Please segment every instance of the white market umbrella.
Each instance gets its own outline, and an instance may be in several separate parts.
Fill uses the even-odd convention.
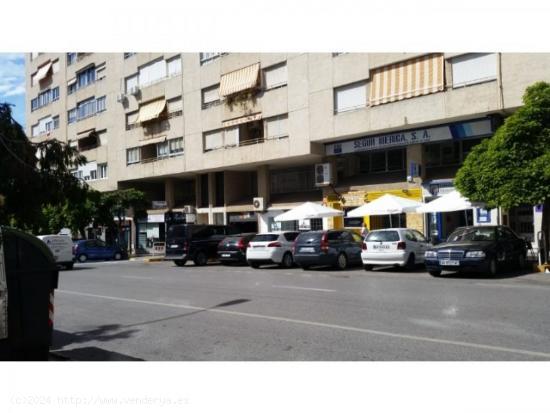
[[[478,207],[484,207],[484,204],[480,203],[474,203],[470,201],[455,190],[444,195],[437,199],[425,204],[418,208],[416,212],[421,213],[453,212],[456,211],[466,210]]]
[[[274,220],[278,222],[283,221],[290,221],[308,219],[331,217],[344,215],[344,212],[318,204],[311,202],[305,202],[305,203],[294,208],[286,212],[275,217]]]
[[[377,199],[352,210],[347,213],[347,217],[363,217],[369,215],[390,215],[390,226],[392,226],[391,214],[398,214],[410,212],[416,212],[419,207],[423,205],[422,203],[405,198],[389,194],[386,194]]]

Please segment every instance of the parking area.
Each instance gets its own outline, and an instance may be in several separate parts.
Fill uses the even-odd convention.
[[[171,262],[134,261],[77,263],[72,271],[62,271],[56,298],[54,354],[73,360],[545,360],[550,358],[550,322],[546,316],[549,310],[550,277],[544,274],[509,272],[495,278],[479,275],[458,275],[433,278],[421,268],[410,271],[386,267],[366,272],[360,267],[340,271],[326,268],[311,269],[268,267],[257,269],[246,266],[213,264],[197,267],[191,264],[179,268]]]

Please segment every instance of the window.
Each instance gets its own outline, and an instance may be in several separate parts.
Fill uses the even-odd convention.
[[[104,164],[98,164],[97,169],[97,174],[99,179],[105,179],[108,177],[107,170],[107,163],[102,163]]]
[[[138,117],[139,113],[139,111],[133,111],[135,112],[127,113],[126,116],[126,130],[130,130],[134,128],[137,124]]]
[[[96,109],[97,112],[101,112],[106,110],[106,96],[102,96],[102,97],[97,98]]]
[[[59,98],[59,87],[56,87],[52,89],[51,96],[51,100],[54,101],[58,100]]]
[[[76,62],[77,57],[77,53],[71,52],[73,53],[67,53],[67,64],[68,66],[71,65]]]
[[[59,127],[59,116],[55,116],[52,118],[53,122],[53,127],[54,129],[58,129]]]
[[[107,64],[103,63],[99,65],[97,65],[95,71],[96,69],[95,77],[96,81],[98,81],[104,79],[106,75],[106,65]]]
[[[265,120],[265,133],[266,139],[276,139],[288,136],[288,115],[284,115],[280,116],[274,117]]]
[[[204,132],[204,151],[208,151],[219,148],[223,147],[223,130],[218,130],[216,131]]]
[[[32,126],[31,131],[33,137],[38,136],[45,133],[50,131],[54,128],[54,124],[53,119],[51,116],[47,116],[38,120],[38,123]]]
[[[33,137],[38,136],[40,134],[39,131],[39,124],[37,124],[32,126],[32,130],[31,132]]]
[[[212,106],[216,105],[220,103],[219,90],[219,84],[212,86],[202,89],[202,110]]]
[[[284,64],[280,64],[264,69],[264,86],[266,90],[267,90],[287,85],[287,69],[286,62],[282,63]]]
[[[93,97],[78,103],[77,106],[77,119],[79,120],[87,118],[92,116],[95,115],[96,111],[96,101]]]
[[[232,127],[224,130],[224,145],[230,147],[238,146],[239,144],[240,130],[239,126],[235,126],[237,127]]]
[[[183,145],[183,137],[178,137],[180,138],[171,139],[168,141],[169,145],[169,151],[171,155],[183,154],[184,150]]]
[[[363,174],[384,172],[399,171],[405,170],[406,151],[403,147],[402,148],[394,149],[382,151],[377,151],[367,152],[359,155],[359,172]]]
[[[462,156],[462,160],[464,161],[469,153],[472,149],[474,146],[478,145],[481,141],[481,139],[469,139],[467,140],[461,141],[462,151],[461,149]]]
[[[165,141],[156,144],[156,154],[157,158],[167,157],[169,154],[169,146],[167,141]]]
[[[94,83],[96,79],[96,71],[94,66],[91,66],[77,73],[77,89],[80,89]]]
[[[460,56],[451,59],[452,73],[452,83],[453,87],[460,87],[492,80],[495,80],[497,76],[497,61],[495,53],[472,53]]]
[[[73,79],[67,82],[67,92],[69,95],[77,91],[77,82],[76,78]]]
[[[149,63],[139,68],[138,78],[139,80],[139,87],[141,88],[157,82],[162,79],[166,77],[166,63],[162,58],[157,60]]]
[[[47,90],[39,94],[36,98],[31,100],[31,111],[33,111],[47,105],[51,102],[55,101],[59,99],[59,87],[55,87],[55,88]]]
[[[76,108],[73,108],[67,112],[68,123],[70,124],[76,122],[77,116]]]
[[[96,180],[97,178],[97,170],[94,170],[90,171],[90,180]]]
[[[171,59],[166,62],[167,66],[167,72],[168,77],[174,76],[180,74],[182,71],[182,63],[181,56],[178,56]]]
[[[181,97],[181,96],[166,101],[167,107],[167,112],[169,116],[170,117],[181,116],[183,113],[183,101]]]
[[[305,167],[295,168],[290,168],[283,170],[275,170],[270,172],[271,188],[271,194],[291,193],[311,191],[315,189],[314,182],[314,168],[310,166]]]
[[[138,89],[138,74],[133,74],[135,75],[130,76],[125,79],[125,87],[126,93],[133,93],[133,91]]]
[[[366,107],[367,103],[367,90],[366,81],[340,87],[334,89],[334,111],[337,113],[353,110]]]
[[[455,165],[459,163],[459,142],[448,141],[448,142],[429,144],[425,145],[426,163],[426,167],[446,166],[451,165]]]
[[[138,163],[139,163],[140,159],[140,148],[138,147],[134,147],[136,148],[131,148],[127,149],[127,165]]]
[[[202,65],[207,63],[221,56],[223,54],[219,52],[201,52],[200,55],[200,64]]]

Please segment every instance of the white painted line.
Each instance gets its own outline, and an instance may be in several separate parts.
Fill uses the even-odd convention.
[[[515,284],[495,284],[478,282],[474,285],[489,287],[510,288],[521,288],[534,289],[542,291],[542,289],[548,288],[548,286],[542,285],[537,285]]]
[[[290,318],[225,310],[214,308],[208,308],[178,304],[174,304],[143,300],[119,297],[99,295],[58,289],[56,292],[81,296],[126,302],[161,306],[175,308],[182,308],[196,311],[200,311],[252,318],[283,322],[346,331],[382,336],[391,337],[401,339],[425,342],[458,346],[484,350],[518,354],[520,355],[550,359],[550,353],[539,352],[498,346],[473,343],[469,342],[440,339],[429,337],[404,334],[333,324],[295,319]]]
[[[277,288],[293,289],[302,290],[316,291],[325,292],[335,292],[336,290],[329,289],[315,288],[302,287],[287,285],[272,285],[272,287]]]

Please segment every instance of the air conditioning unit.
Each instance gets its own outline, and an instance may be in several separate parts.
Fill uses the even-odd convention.
[[[253,200],[253,207],[255,211],[264,211],[265,208],[264,203],[264,198],[262,197],[254,197]]]
[[[117,102],[120,103],[124,102],[126,99],[126,95],[124,94],[121,94],[117,95]]]
[[[332,182],[332,165],[329,163],[324,163],[320,164],[315,164],[315,186],[321,187],[322,186],[329,186]]]
[[[196,209],[195,206],[191,205],[185,205],[183,209],[185,214],[194,214],[196,213]]]

